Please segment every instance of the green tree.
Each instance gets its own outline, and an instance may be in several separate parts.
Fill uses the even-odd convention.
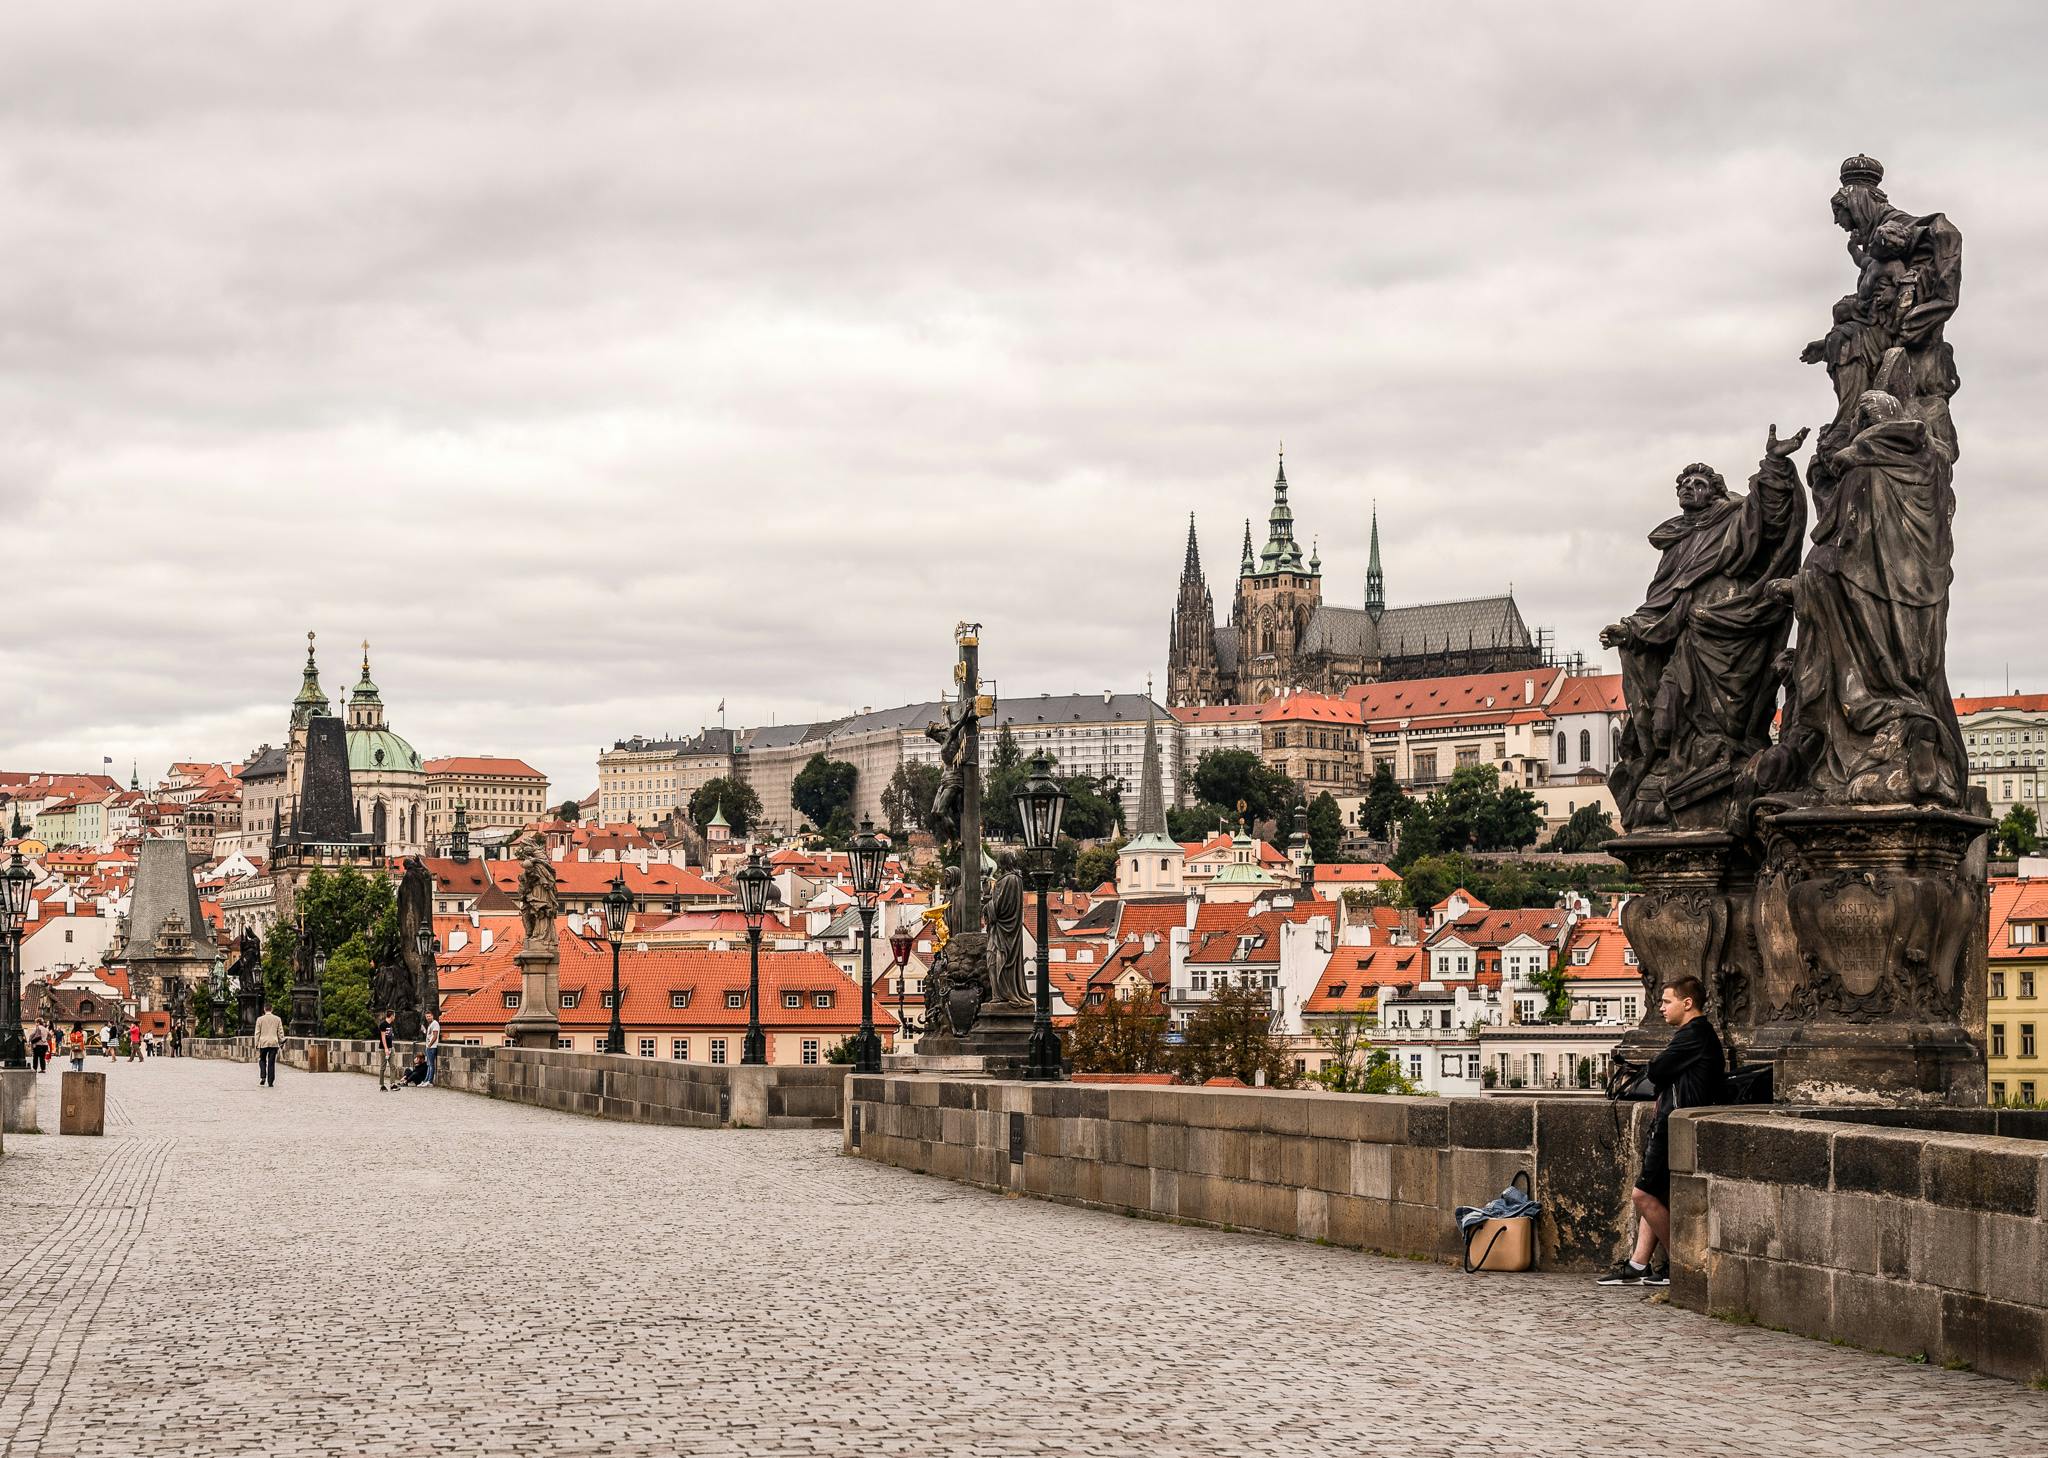
[[[365,933],[350,938],[329,955],[322,979],[322,1023],[324,1036],[348,1039],[368,1039],[374,1030],[370,1004],[373,964],[369,947],[369,935]]]
[[[1374,840],[1387,841],[1409,810],[1411,801],[1399,789],[1391,765],[1382,762],[1375,768],[1361,812],[1362,825]]]
[[[1494,765],[1467,765],[1456,768],[1448,782],[1412,808],[1402,822],[1402,835],[1395,863],[1398,869],[1419,858],[1469,850],[1506,850],[1532,845],[1542,827],[1541,804],[1524,789],[1500,786],[1498,771]]]
[[[1205,840],[1227,824],[1233,823],[1231,813],[1216,805],[1198,804],[1186,809],[1168,808],[1166,814],[1168,836],[1176,841],[1189,842]]]
[[[1610,816],[1604,807],[1595,802],[1579,807],[1555,833],[1544,848],[1549,851],[1564,853],[1581,853],[1599,851],[1607,841],[1616,837],[1618,832]]]
[[[280,920],[273,925],[264,941],[261,967],[265,1006],[278,1011],[282,1017],[289,1008],[290,990],[294,982],[297,939],[295,927]]]
[[[991,837],[1013,839],[1021,835],[1022,828],[1015,802],[1016,793],[1031,772],[1011,731],[1006,724],[1000,730],[992,747],[983,777],[982,814],[984,832]]]
[[[1216,750],[1204,755],[1196,767],[1193,783],[1196,794],[1203,802],[1225,808],[1234,823],[1237,815],[1235,807],[1241,800],[1254,826],[1272,821],[1277,836],[1283,839],[1292,833],[1294,812],[1298,796],[1297,788],[1285,772],[1267,764],[1259,754],[1248,750]]]
[[[1118,857],[1124,841],[1119,839],[1109,843],[1081,849],[1077,852],[1073,876],[1074,883],[1079,889],[1090,890],[1106,881],[1115,882],[1118,868]]]
[[[1080,840],[1098,839],[1114,834],[1122,823],[1121,782],[1111,777],[1077,776],[1055,776],[1068,797],[1062,820],[1062,830]]]
[[[1383,1048],[1376,1048],[1370,1040],[1370,1021],[1361,1010],[1322,1021],[1313,1029],[1316,1040],[1326,1055],[1320,1059],[1320,1066],[1308,1075],[1311,1080],[1329,1091],[1412,1095],[1421,1091],[1402,1072],[1397,1058]]]
[[[891,836],[898,837],[917,831],[933,831],[930,816],[941,778],[940,769],[934,762],[900,764],[881,794],[881,803]]]
[[[1164,1006],[1154,995],[1125,999],[1111,994],[1100,1004],[1083,1004],[1065,1035],[1065,1051],[1077,1072],[1108,1073],[1150,1073],[1171,1071],[1174,1057],[1166,1041],[1167,1016]]]
[[[581,808],[579,802],[573,799],[567,799],[561,803],[557,810],[557,818],[563,821],[573,823],[580,822]]]
[[[1310,804],[1307,817],[1310,852],[1317,864],[1334,864],[1350,859],[1342,854],[1341,846],[1345,830],[1341,808],[1331,794],[1323,792]]]
[[[1531,981],[1545,997],[1544,1018],[1551,1021],[1565,1021],[1569,1019],[1571,1007],[1569,979],[1566,968],[1561,959],[1557,959],[1551,966],[1534,974]]]
[[[813,755],[794,779],[792,786],[792,802],[814,827],[831,837],[837,828],[851,829],[851,806],[858,783],[858,769],[851,764],[830,759],[820,751]]]
[[[2013,805],[1997,827],[1997,838],[2005,856],[2014,858],[2033,854],[2039,847],[2038,820],[2035,811],[2024,805]]]
[[[735,836],[743,836],[758,823],[762,808],[759,797],[750,784],[735,776],[721,776],[708,781],[693,792],[686,807],[690,822],[701,831],[721,808]]]
[[[332,873],[319,868],[310,873],[295,899],[297,917],[303,924],[314,954],[332,957],[345,942],[377,927],[396,906],[392,882],[381,874],[366,875],[351,866]],[[389,950],[395,951],[395,921]]]
[[[1265,987],[1232,982],[1217,989],[1189,1017],[1176,1058],[1176,1070],[1182,1081],[1199,1084],[1213,1078],[1234,1077],[1249,1085],[1263,1081],[1269,1087],[1290,1087],[1299,1079],[1289,1047],[1274,1030],[1271,995]]]

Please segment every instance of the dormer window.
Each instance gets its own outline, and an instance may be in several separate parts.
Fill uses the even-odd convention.
[[[563,990],[560,994],[560,1005],[563,1010],[574,1010],[580,1005],[581,990]]]
[[[689,990],[679,989],[672,989],[669,994],[671,1008],[679,1010],[689,1008],[691,995]]]
[[[833,994],[829,992],[818,992],[813,995],[813,1004],[815,1008],[828,1009],[833,1005]]]
[[[783,1006],[787,1009],[799,1009],[802,1005],[802,994],[794,991],[788,991],[783,994]]]
[[[1575,948],[1572,955],[1572,965],[1581,967],[1589,965],[1591,957],[1591,949],[1586,947]]]
[[[744,991],[729,991],[726,995],[726,1007],[731,1010],[745,1007],[746,995]]]

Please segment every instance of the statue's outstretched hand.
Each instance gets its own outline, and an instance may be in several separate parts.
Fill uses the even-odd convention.
[[[1789,458],[1799,450],[1807,438],[1810,428],[1802,427],[1794,436],[1782,441],[1778,438],[1774,422],[1769,428],[1766,451],[1769,457],[1781,459]]]

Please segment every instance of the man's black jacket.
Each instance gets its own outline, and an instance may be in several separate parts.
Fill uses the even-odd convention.
[[[1678,1029],[1665,1049],[1650,1064],[1646,1073],[1657,1093],[1656,1112],[1660,1118],[1676,1108],[1697,1107],[1717,1103],[1724,1097],[1725,1053],[1717,1033],[1706,1016],[1698,1016]]]

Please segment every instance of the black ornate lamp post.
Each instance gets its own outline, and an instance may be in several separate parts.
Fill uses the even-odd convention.
[[[872,942],[873,922],[882,879],[883,867],[890,843],[875,833],[870,817],[864,816],[859,830],[850,843],[848,852],[857,913],[861,924],[861,1022],[857,1042],[855,1072],[881,1073],[881,1042],[874,1028],[872,1000]]]
[[[17,848],[4,872],[0,872],[0,933],[4,933],[4,950],[0,950],[0,979],[5,981],[0,989],[0,1067],[13,1069],[29,1067],[26,1044],[21,1022],[20,946],[34,877]]]
[[[604,900],[606,937],[612,949],[612,981],[611,1016],[607,1039],[607,1051],[616,1054],[624,1054],[625,1044],[621,1013],[620,955],[632,907],[632,897],[621,872],[616,874]]]
[[[1027,847],[1033,854],[1033,879],[1038,891],[1036,1007],[1024,1078],[1037,1080],[1058,1080],[1064,1076],[1059,1037],[1052,1024],[1049,964],[1049,895],[1054,847],[1068,795],[1050,774],[1051,762],[1043,753],[1033,756],[1031,774],[1015,795]]]
[[[759,1013],[759,971],[762,922],[765,917],[772,877],[757,849],[750,852],[746,863],[734,876],[743,916],[746,922],[750,956],[747,1030],[743,1042],[741,1064],[766,1064],[766,1039]]]
[[[921,1023],[915,1028],[907,1015],[905,999],[907,994],[907,965],[915,945],[915,932],[905,924],[891,934],[890,941],[893,968],[897,983],[896,1010],[899,1040],[922,1031]]]

